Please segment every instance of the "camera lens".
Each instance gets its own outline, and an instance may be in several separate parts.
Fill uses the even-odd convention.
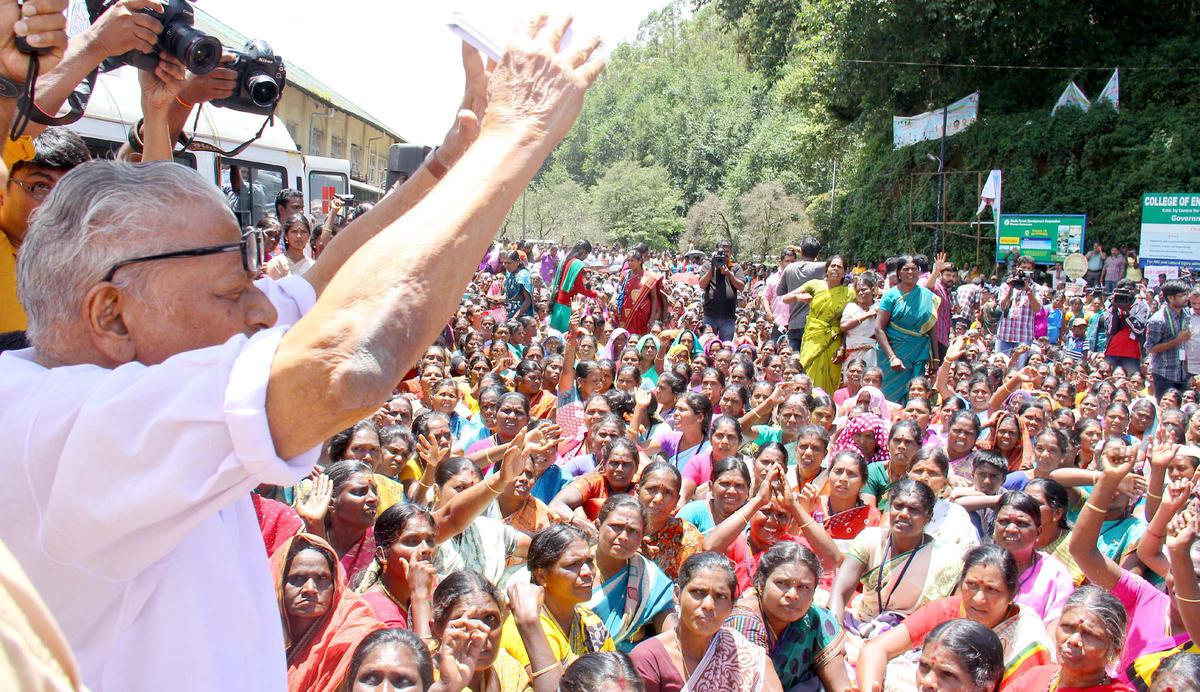
[[[247,81],[247,89],[250,95],[251,100],[258,106],[263,107],[270,107],[275,103],[279,95],[279,87],[274,79],[264,74],[259,73],[251,77]]]
[[[211,73],[219,64],[222,51],[221,41],[192,27],[181,24],[169,24],[163,31],[160,38],[160,44],[164,50],[179,60],[194,74],[201,75]]]

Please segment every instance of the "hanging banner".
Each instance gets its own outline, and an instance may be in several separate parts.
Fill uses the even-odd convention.
[[[1053,116],[1061,109],[1071,107],[1078,108],[1086,112],[1090,109],[1090,103],[1086,96],[1078,86],[1072,81],[1068,85],[1058,99],[1050,114]]]
[[[980,202],[975,216],[980,216],[986,208],[991,207],[993,219],[998,231],[1001,212],[1002,182],[1002,171],[998,169],[992,169],[981,191]]]
[[[1119,70],[1115,69],[1112,75],[1095,101],[1096,106],[1102,103],[1111,103],[1113,109],[1119,111]]]
[[[940,139],[942,135],[943,113],[945,110],[946,136],[953,136],[976,122],[979,100],[979,93],[975,92],[945,108],[906,117],[893,117],[893,140],[894,148],[899,148],[920,142]]]
[[[1029,255],[1037,264],[1052,264],[1063,261],[1069,255],[1080,252],[1084,246],[1086,215],[1005,214],[1000,217],[996,248],[996,260],[1002,263],[1013,250],[1018,255]]]
[[[1139,263],[1144,267],[1158,265],[1200,269],[1200,193],[1148,193],[1143,195],[1139,254]]]

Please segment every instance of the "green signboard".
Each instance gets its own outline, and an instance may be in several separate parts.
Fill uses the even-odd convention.
[[[1200,193],[1147,193],[1143,195],[1139,260],[1142,266],[1159,266],[1200,268]]]
[[[1004,261],[1011,251],[1016,250],[1017,254],[1031,256],[1038,264],[1050,264],[1061,262],[1068,255],[1084,251],[1086,214],[1054,215],[1032,214],[1002,214],[998,223],[996,250],[997,262]]]

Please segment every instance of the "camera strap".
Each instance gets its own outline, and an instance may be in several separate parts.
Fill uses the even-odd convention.
[[[93,70],[75,89],[67,99],[66,104],[69,109],[65,115],[59,116],[45,113],[34,101],[31,93],[23,93],[18,101],[18,112],[27,113],[28,120],[47,126],[63,126],[73,124],[82,118],[90,101],[98,70]]]
[[[194,134],[190,136],[184,133],[180,134],[179,141],[183,146],[184,150],[213,153],[229,158],[237,156],[253,143],[261,138],[267,126],[274,123],[274,114],[269,115],[264,121],[262,125],[253,137],[228,151],[217,146],[200,140],[195,137],[195,133],[198,129],[200,114],[203,104],[196,108],[192,130]]]

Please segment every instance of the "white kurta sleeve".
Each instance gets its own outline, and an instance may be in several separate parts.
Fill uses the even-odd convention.
[[[300,275],[289,275],[277,280],[265,277],[255,281],[255,285],[264,292],[277,311],[278,316],[274,326],[289,326],[294,324],[315,304],[317,296],[312,285]]]
[[[179,354],[158,365],[127,364],[112,371],[90,365],[47,369],[25,405],[29,419],[25,471],[37,497],[47,498],[39,517],[39,537],[43,550],[53,559],[114,580],[129,578],[170,553],[199,524],[263,483],[289,486],[304,477],[317,461],[319,446],[289,461],[277,457],[264,409],[272,359],[286,329],[276,327],[248,337],[240,335],[219,346]]]

